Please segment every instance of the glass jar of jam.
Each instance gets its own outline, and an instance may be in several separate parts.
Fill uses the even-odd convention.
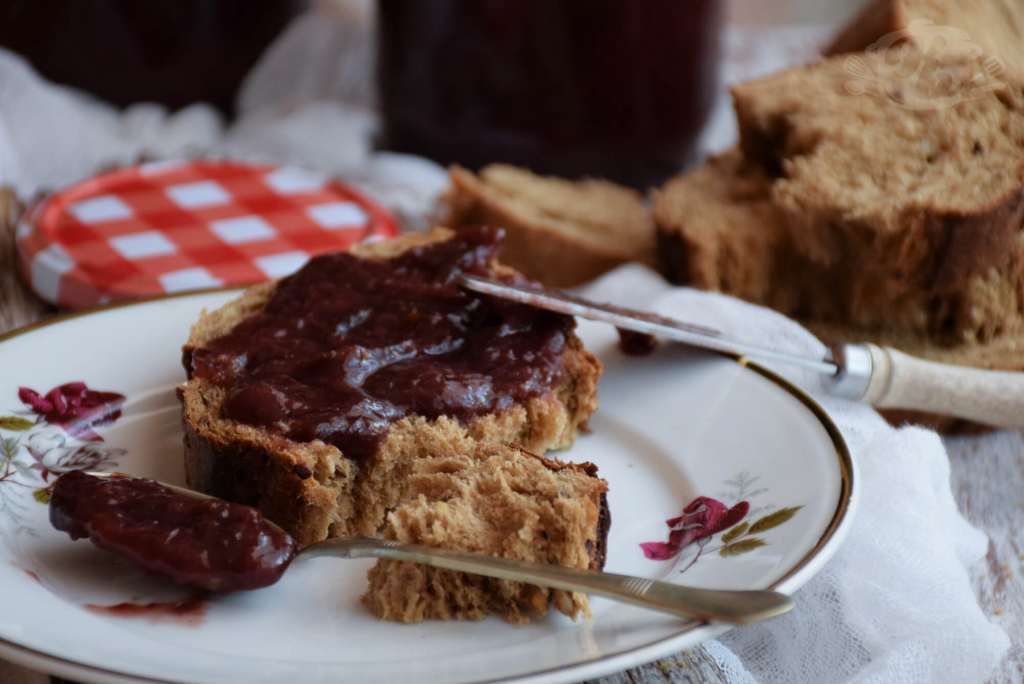
[[[386,148],[426,155],[444,164],[457,163],[476,168],[496,161],[524,165],[536,171],[572,177],[600,175],[641,187],[660,182],[690,160],[698,136],[713,105],[718,78],[719,39],[724,3],[720,0],[388,0],[379,0],[378,79],[383,122],[381,143]]]

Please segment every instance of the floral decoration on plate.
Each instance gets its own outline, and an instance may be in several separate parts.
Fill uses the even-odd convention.
[[[43,422],[63,428],[70,436],[89,441],[102,441],[101,437],[93,430],[94,426],[112,423],[121,416],[121,407],[125,399],[124,395],[115,392],[90,390],[84,382],[72,382],[55,387],[43,395],[27,387],[19,387],[18,398],[38,416],[37,422]],[[15,421],[13,424],[25,426],[27,419],[9,415],[0,421]],[[0,427],[5,427],[4,423],[0,422]]]
[[[25,511],[12,490],[17,487],[31,488],[36,502],[48,503],[53,483],[61,474],[76,470],[103,470],[117,465],[117,459],[124,455],[126,450],[107,446],[94,427],[113,423],[120,417],[125,396],[117,392],[92,390],[83,382],[72,382],[55,387],[44,394],[27,387],[19,387],[18,397],[27,408],[0,417],[0,513],[17,522],[21,520]],[[16,530],[27,529],[17,525]]]
[[[651,560],[665,561],[677,558],[689,547],[696,545],[696,551],[679,572],[684,573],[706,553],[717,553],[722,557],[738,556],[755,550],[768,544],[762,534],[781,525],[794,517],[803,506],[782,507],[762,515],[752,522],[746,520],[752,510],[763,511],[764,507],[752,509],[749,500],[740,500],[730,507],[717,499],[700,495],[685,506],[680,515],[666,520],[669,531],[668,540],[664,542],[654,541],[641,543],[640,547],[645,557]],[[751,485],[759,479],[745,472],[725,483],[738,488],[741,494],[749,490]],[[707,548],[715,536],[719,534],[718,545]],[[750,491],[750,497],[763,494],[765,489]]]

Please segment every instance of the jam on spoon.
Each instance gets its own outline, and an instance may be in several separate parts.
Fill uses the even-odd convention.
[[[49,512],[51,525],[76,539],[88,537],[97,546],[117,553],[149,572],[167,577],[178,583],[207,591],[223,593],[269,586],[280,578],[298,552],[293,539],[254,508],[217,499],[183,494],[154,481],[120,476],[100,477],[74,471],[62,475],[54,485]]]

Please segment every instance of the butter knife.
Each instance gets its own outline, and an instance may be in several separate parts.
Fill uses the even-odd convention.
[[[590,320],[607,323],[623,329],[669,339],[697,347],[760,360],[794,365],[817,372],[822,379],[822,389],[833,396],[864,402],[876,407],[918,411],[960,418],[995,427],[1024,429],[1024,373],[986,370],[927,361],[890,348],[868,343],[835,345],[823,358],[810,358],[731,339],[714,329],[647,312],[593,302],[565,292],[523,284],[512,284],[464,274],[460,284],[467,289],[484,294]]]

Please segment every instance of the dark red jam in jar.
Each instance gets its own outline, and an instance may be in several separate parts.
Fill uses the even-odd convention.
[[[719,39],[724,2],[718,0],[379,0],[378,78],[383,119],[383,144],[388,148],[425,155],[443,163],[458,163],[476,168],[493,162],[517,163],[541,172],[573,177],[586,175],[607,177],[642,187],[662,181],[691,159],[696,140],[714,103],[719,66]]]
[[[422,245],[388,260],[362,259],[345,252],[316,256],[299,272],[281,281],[267,305],[226,335],[191,353],[185,364],[189,373],[227,388],[227,396],[221,409],[223,417],[265,428],[301,442],[318,439],[338,447],[347,458],[360,459],[370,456],[393,423],[411,414],[432,418],[447,416],[462,420],[497,412],[550,391],[563,376],[562,358],[573,318],[465,291],[456,282],[462,273],[488,274],[500,244],[500,232],[483,228],[466,230],[450,240]]]

